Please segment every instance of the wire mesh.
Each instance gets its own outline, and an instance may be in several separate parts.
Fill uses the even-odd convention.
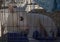
[[[39,13],[33,13],[33,12],[32,13],[28,13],[25,11],[25,8],[22,7],[16,7],[16,8],[14,8],[10,6],[7,8],[6,9],[2,9],[0,10],[0,17],[2,18],[0,20],[1,21],[1,35],[2,35],[2,42],[55,42],[56,39],[56,35],[57,35],[57,26],[55,24],[54,20],[48,16],[42,14],[42,13],[39,14]],[[10,5],[12,5],[11,3]],[[4,5],[5,6],[5,4]],[[30,6],[30,7],[32,7]],[[9,8],[10,7],[10,8]],[[12,8],[13,8],[13,9]]]

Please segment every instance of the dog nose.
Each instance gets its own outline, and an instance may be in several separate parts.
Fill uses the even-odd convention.
[[[23,21],[25,19],[22,17],[20,17],[20,21]]]

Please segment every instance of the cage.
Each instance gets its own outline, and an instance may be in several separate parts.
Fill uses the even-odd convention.
[[[57,34],[57,28],[54,22],[54,20],[51,20],[53,19],[48,16],[44,15],[41,13],[34,13],[30,12],[32,13],[27,13],[25,10],[26,5],[23,7],[17,7],[12,9],[12,12],[11,10],[12,6],[9,11],[8,7],[7,9],[1,9],[0,11],[2,12],[0,13],[1,19],[1,25],[2,35],[3,39],[2,37],[3,40],[1,41],[6,42],[4,41],[9,42],[34,42],[45,41],[50,40],[53,41],[53,38],[54,40]],[[36,35],[37,33],[37,37]],[[11,5],[11,4],[10,3],[10,5]],[[51,39],[49,39],[49,38],[50,38]]]

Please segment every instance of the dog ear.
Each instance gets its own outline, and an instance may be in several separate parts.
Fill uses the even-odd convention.
[[[40,29],[41,33],[46,37],[48,36],[47,31],[46,31],[44,26],[39,19]]]
[[[12,9],[14,9],[12,4],[9,4],[8,7],[9,12],[13,12],[14,10]]]

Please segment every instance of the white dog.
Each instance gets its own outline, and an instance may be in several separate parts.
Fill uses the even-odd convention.
[[[33,13],[28,13],[23,10],[22,11],[20,10],[24,8],[19,7],[15,9],[14,9],[12,13],[11,14],[11,9],[10,12],[6,21],[6,24],[4,30],[4,34],[9,33],[14,33],[14,32],[18,33],[22,31],[29,31],[28,37],[30,39],[29,37],[32,37],[34,31],[36,31],[36,30],[40,32],[40,30],[43,28],[40,26],[43,26],[47,33],[49,37],[52,37],[52,33],[54,32],[54,37],[56,37],[57,33],[57,28],[53,20],[49,17],[45,15]],[[12,7],[11,6],[11,8],[12,8]],[[10,8],[9,7],[9,9],[10,9]]]

